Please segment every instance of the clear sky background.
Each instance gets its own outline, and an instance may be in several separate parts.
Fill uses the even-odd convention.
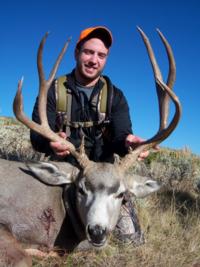
[[[180,149],[187,147],[195,153],[200,155],[199,128],[200,102],[200,89],[199,85],[200,73],[200,0],[122,0],[78,0],[74,1],[60,0],[49,0],[21,1],[8,0],[0,3],[0,31],[1,35],[0,48],[0,116],[13,116],[12,103],[17,87],[17,81],[24,75],[24,82],[23,91],[25,111],[30,118],[38,89],[38,81],[36,59],[38,45],[45,32],[50,31],[44,53],[44,67],[47,75],[65,41],[72,35],[72,40],[68,50],[61,64],[57,75],[62,75],[71,71],[75,63],[73,54],[75,45],[81,30],[88,27],[100,25],[107,26],[113,33],[114,41],[104,73],[109,76],[115,85],[122,89],[127,98],[129,103],[134,133],[145,138],[150,138],[155,134],[158,128],[158,108],[152,71],[144,45],[136,28],[137,24],[144,30],[150,39],[165,80],[168,72],[167,56],[155,29],[159,28],[167,38],[173,49],[177,67],[177,80],[173,89],[179,97],[183,107],[183,114],[179,125],[172,134],[162,145],[171,148]]]

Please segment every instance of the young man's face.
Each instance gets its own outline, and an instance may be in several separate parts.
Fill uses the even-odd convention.
[[[80,82],[89,83],[96,82],[101,74],[105,65],[107,59],[108,53],[109,50],[101,40],[97,38],[92,38],[84,42],[85,43],[81,46],[80,50],[76,49],[75,54],[75,58],[77,63],[76,66],[76,73],[77,77]]]

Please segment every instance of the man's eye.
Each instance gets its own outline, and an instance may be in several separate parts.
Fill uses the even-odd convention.
[[[93,53],[92,51],[88,49],[84,49],[83,52],[87,55],[89,55]]]
[[[100,53],[98,54],[99,58],[103,59],[106,58],[107,55],[103,53]]]

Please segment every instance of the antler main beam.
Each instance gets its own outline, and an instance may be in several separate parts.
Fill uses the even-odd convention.
[[[141,35],[147,50],[152,67],[154,75],[156,86],[159,105],[160,120],[160,124],[158,132],[151,138],[144,142],[140,144],[123,159],[121,163],[125,170],[129,168],[136,160],[139,154],[143,151],[148,150],[165,140],[173,131],[176,127],[180,119],[181,115],[181,105],[179,100],[172,90],[173,85],[175,81],[176,73],[176,68],[175,61],[172,50],[169,44],[163,34],[158,30],[157,31],[165,47],[167,53],[169,64],[169,71],[166,85],[163,81],[162,75],[158,65],[151,45],[148,38],[144,32],[138,27],[138,31],[139,31]],[[167,123],[169,106],[169,99],[172,100],[175,106],[175,113],[171,121],[167,127]]]

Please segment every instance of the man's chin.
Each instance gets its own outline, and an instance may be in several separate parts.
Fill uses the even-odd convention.
[[[85,76],[85,79],[89,80],[87,81],[92,81],[98,78],[100,76],[98,75],[95,73],[96,74],[92,73],[85,73],[84,78]]]
[[[80,77],[80,81],[78,81],[82,84],[87,86],[88,84],[90,85],[91,83],[91,87],[93,85],[95,85],[95,84],[98,80],[101,74],[102,73],[97,72],[99,73],[89,73],[85,71],[81,71],[83,72],[79,73]]]
[[[85,70],[83,74],[83,75],[85,78],[86,79],[91,80],[89,81],[94,80],[98,78],[100,78],[98,77],[102,74],[99,72],[95,71]]]

